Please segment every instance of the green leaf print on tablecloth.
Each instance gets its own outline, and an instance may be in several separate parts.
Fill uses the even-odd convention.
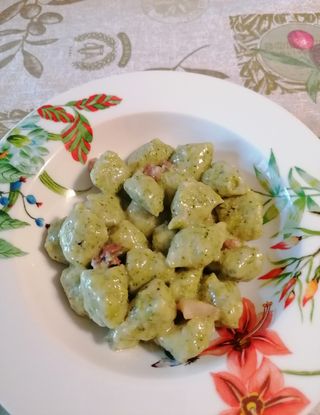
[[[236,55],[238,59],[240,74],[245,86],[262,93],[269,95],[275,92],[292,93],[306,91],[312,101],[316,102],[318,92],[320,88],[320,15],[316,13],[284,13],[278,14],[244,15],[230,17],[230,24],[234,34]]]
[[[32,38],[35,36],[41,36],[45,35],[48,25],[54,25],[62,22],[63,16],[59,13],[48,11],[43,12],[43,8],[47,6],[57,5],[61,6],[71,4],[81,0],[54,0],[44,5],[37,0],[33,3],[29,5],[26,1],[22,0],[13,4],[0,12],[0,25],[4,24],[16,17],[22,17],[26,23],[24,28],[19,27],[2,30],[0,32],[0,37],[16,35],[17,39],[5,43],[0,46],[0,69],[5,67],[12,62],[17,55],[21,53],[24,67],[29,74],[36,78],[40,78],[43,72],[43,65],[39,58],[28,50],[28,45],[33,46],[46,46],[56,42],[59,38],[50,38],[35,40]],[[9,50],[12,51],[8,56],[2,55]],[[17,24],[22,24],[18,18]]]
[[[179,69],[184,71],[186,72],[200,74],[204,75],[218,78],[223,79],[229,78],[229,76],[222,72],[216,70],[208,69],[194,68],[187,67],[184,65],[182,66],[183,62],[184,62],[190,57],[195,54],[199,51],[203,49],[207,48],[211,45],[205,45],[196,49],[189,53],[180,60],[179,62],[172,66],[168,67],[159,67],[149,68],[146,70],[170,70],[174,71]]]

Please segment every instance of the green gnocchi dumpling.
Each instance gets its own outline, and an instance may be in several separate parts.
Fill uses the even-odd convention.
[[[156,278],[149,282],[144,288],[139,291],[130,305],[129,313],[127,318],[122,324],[109,334],[108,338],[112,348],[118,350],[122,348],[131,347],[141,340],[148,341],[167,332],[173,326],[176,315],[176,304],[170,290],[162,280]]]
[[[155,251],[159,251],[166,255],[169,248],[172,240],[176,232],[173,230],[168,229],[168,223],[166,222],[156,227],[152,235],[152,246]]]
[[[217,214],[220,221],[226,222],[228,230],[230,233],[239,238],[246,241],[258,239],[262,235],[263,215],[263,208],[260,195],[252,191],[248,191],[245,195],[232,197],[225,199],[223,203],[216,208]]]
[[[81,274],[85,269],[83,266],[77,264],[71,265],[63,270],[60,279],[60,281],[71,307],[78,315],[82,316],[86,316],[87,314],[84,307],[84,302],[82,293],[80,287],[80,280]]]
[[[62,225],[64,221],[64,219],[56,219],[51,223],[49,228],[47,234],[44,246],[50,258],[56,261],[61,263],[66,264],[68,263],[64,255],[60,244],[59,233]]]
[[[104,264],[94,269],[83,271],[81,275],[81,290],[83,297],[84,307],[89,317],[97,324],[103,327],[114,328],[120,325],[125,319],[128,309],[128,276],[124,265],[107,268]]]
[[[216,193],[208,186],[202,183],[193,180],[191,181],[187,181],[180,184],[177,190],[171,205],[172,219],[169,223],[168,228],[171,229],[180,229],[191,225],[208,224],[213,223],[213,219],[211,214],[213,209],[219,204],[223,202],[220,196]]]
[[[253,247],[245,246],[235,248],[227,249],[223,251],[220,262],[221,262],[220,269],[223,279],[234,281],[249,281],[258,276],[262,269],[263,261],[263,255],[257,248]]]
[[[112,349],[117,351],[135,347],[139,344],[139,339],[136,326],[131,322],[125,322],[113,330],[111,330],[107,333],[106,338],[111,348]]]
[[[125,215],[121,207],[120,200],[117,195],[111,194],[100,193],[98,194],[92,194],[87,196],[87,200],[85,204],[88,209],[102,219],[107,227],[115,226],[125,219]]]
[[[242,195],[248,192],[249,188],[242,177],[237,169],[225,162],[216,162],[212,164],[212,167],[205,171],[202,176],[201,181],[209,186],[221,196],[226,197]]]
[[[171,204],[173,198],[180,184],[185,181],[190,180],[190,178],[187,173],[179,171],[176,170],[174,166],[168,170],[162,173],[159,179],[159,184],[163,187],[165,194],[165,202],[167,205]]]
[[[211,164],[213,157],[213,147],[212,143],[196,143],[183,145],[178,146],[172,155],[170,160],[174,165],[176,169],[180,172],[186,173],[197,180],[199,179],[204,171],[208,169]]]
[[[124,182],[130,175],[130,169],[124,161],[114,152],[110,151],[105,151],[96,161],[90,173],[90,176],[93,184],[104,192],[107,193],[117,193]]]
[[[164,191],[162,187],[150,176],[144,174],[140,172],[138,172],[130,178],[126,180],[124,184],[124,188],[127,193],[131,198],[133,200],[152,215],[157,216],[163,211],[164,207]]]
[[[172,147],[164,143],[160,139],[155,139],[143,145],[128,156],[127,162],[130,168],[133,170],[144,167],[148,164],[153,164],[157,165],[160,164],[169,158],[173,151]]]
[[[123,251],[127,251],[133,248],[147,247],[148,242],[145,236],[137,227],[127,220],[123,220],[120,224],[113,228],[110,233],[110,242],[117,244],[123,247]]]
[[[199,293],[199,298],[204,301],[214,305],[219,309],[220,313],[218,321],[219,325],[231,328],[238,328],[240,318],[243,311],[243,305],[240,291],[237,284],[231,281],[220,281],[214,273],[204,278],[201,283]]]
[[[158,222],[157,218],[151,214],[141,207],[137,202],[131,201],[126,211],[129,220],[142,232],[143,232],[146,237],[150,236],[156,227]]]
[[[175,273],[175,277],[170,284],[170,288],[175,299],[177,301],[183,298],[188,299],[196,299],[198,295],[199,282],[202,276],[202,269],[189,269],[187,270],[179,271]]]
[[[65,258],[71,263],[77,263],[86,266],[90,263],[91,259],[97,256],[108,239],[108,231],[102,218],[93,213],[82,203],[78,203],[74,207],[63,223],[59,233],[60,244]]]
[[[220,223],[209,226],[192,226],[184,228],[177,233],[172,240],[167,256],[167,262],[169,266],[173,268],[177,267],[198,268],[204,267],[213,261],[218,261],[220,257],[221,249],[227,235],[225,223]]]
[[[147,248],[135,248],[127,252],[126,266],[129,276],[129,291],[134,292],[151,280],[157,277],[158,278],[165,282],[171,281],[175,276],[174,271],[166,265],[165,257],[159,252],[154,252]]]
[[[157,342],[174,357],[177,361],[182,363],[187,361],[187,360],[197,356],[208,347],[214,331],[214,319],[208,317],[204,318],[196,317],[179,326],[176,326],[167,333],[157,338]]]

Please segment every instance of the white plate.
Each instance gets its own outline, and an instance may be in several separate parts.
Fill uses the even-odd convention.
[[[229,409],[225,414],[238,414],[240,405],[247,408],[246,414],[254,413],[267,415],[309,413],[319,400],[320,382],[320,336],[319,297],[317,293],[319,256],[317,251],[320,239],[320,222],[318,214],[308,212],[319,210],[320,182],[307,175],[320,178],[319,164],[320,142],[304,125],[283,109],[259,95],[231,83],[202,76],[169,72],[146,72],[118,76],[94,81],[53,98],[47,105],[26,118],[2,141],[0,154],[1,208],[6,204],[11,185],[9,217],[28,222],[30,226],[20,227],[21,223],[11,221],[2,211],[0,218],[0,255],[9,254],[13,257],[0,260],[0,305],[1,327],[0,358],[0,402],[14,415],[101,414],[134,415],[150,412],[154,414],[216,414]],[[133,351],[111,352],[104,340],[105,331],[78,317],[69,310],[58,283],[59,267],[48,260],[43,250],[44,227],[37,226],[31,216],[41,225],[66,214],[76,199],[72,189],[83,189],[89,185],[87,170],[76,158],[84,160],[93,128],[93,135],[89,159],[111,148],[124,157],[139,145],[156,137],[173,145],[190,142],[211,140],[215,144],[217,158],[230,160],[239,166],[254,189],[266,193],[278,190],[278,198],[272,194],[266,207],[286,201],[286,207],[280,206],[281,214],[264,226],[264,238],[259,243],[268,258],[276,260],[294,257],[298,259],[281,272],[292,272],[276,287],[277,271],[273,271],[274,279],[258,280],[243,286],[244,295],[252,300],[260,313],[265,300],[273,301],[274,319],[269,328],[251,335],[250,348],[242,348],[245,365],[241,369],[236,363],[239,353],[230,347],[220,356],[204,356],[191,364],[169,367],[163,358],[156,369],[150,365],[165,356],[158,351],[140,346]],[[58,139],[60,134],[69,140],[85,137],[82,151],[71,154]],[[255,178],[254,164],[270,183],[263,188]],[[267,167],[272,149],[282,179],[278,181],[274,158]],[[13,256],[20,253],[7,246],[8,242],[26,252],[26,256]],[[293,268],[305,265],[300,276],[294,280]],[[285,238],[292,248],[286,250],[276,244]],[[291,287],[280,302],[279,297],[289,279]],[[265,272],[282,267],[266,261]],[[282,374],[280,370],[304,371],[298,374]],[[270,281],[268,288],[260,288],[263,281]],[[309,318],[314,307],[312,323]],[[17,228],[3,230],[4,226]],[[77,131],[76,138],[71,131]]]

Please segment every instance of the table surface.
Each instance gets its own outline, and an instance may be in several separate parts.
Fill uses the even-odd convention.
[[[98,0],[0,0],[0,138],[29,112],[57,94],[91,80],[119,73],[148,70],[157,68],[198,73],[229,80],[267,96],[285,108],[306,124],[316,135],[320,137],[320,94],[316,94],[320,86],[320,4],[318,0]],[[320,408],[309,413],[320,414]],[[0,415],[7,414],[0,406]]]

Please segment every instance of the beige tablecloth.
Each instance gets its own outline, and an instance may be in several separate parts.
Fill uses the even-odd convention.
[[[320,86],[320,0],[107,0],[0,0],[0,137],[30,111],[57,94],[87,81],[113,74],[159,68],[200,73],[230,80],[267,96],[287,109],[302,121],[319,136],[320,132],[320,97],[317,93]]]
[[[319,105],[316,95],[319,84],[320,49],[315,46],[320,40],[320,3],[316,0],[276,0],[270,1],[254,0],[20,0],[0,0],[0,136],[31,110],[58,93],[90,80],[114,74],[160,67],[181,71],[198,72],[231,80],[268,96],[293,113],[312,129],[316,134],[320,136]],[[313,41],[313,67],[300,66],[292,59],[310,59],[310,49],[299,48],[299,43],[306,40],[298,34],[302,31],[311,34]],[[298,31],[295,47],[289,45],[287,38],[289,32]]]

